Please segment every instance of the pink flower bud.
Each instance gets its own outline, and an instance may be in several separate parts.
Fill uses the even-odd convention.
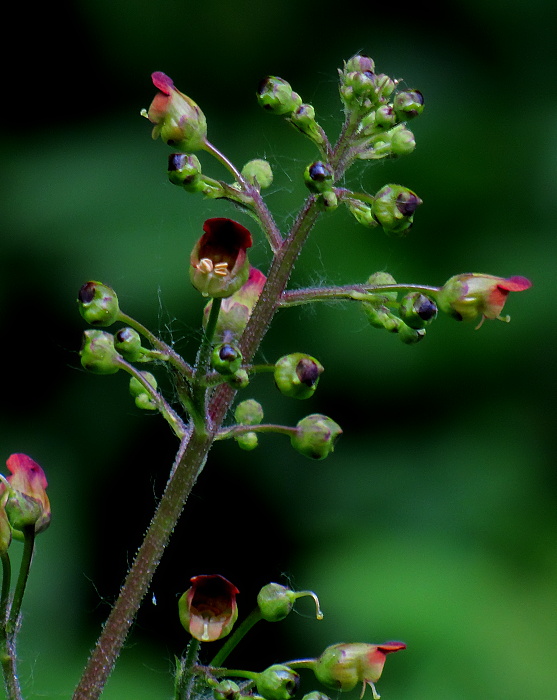
[[[527,290],[532,284],[526,277],[516,276],[507,279],[490,275],[475,273],[467,273],[451,277],[440,290],[437,295],[438,307],[458,320],[471,320],[481,315],[482,319],[479,325],[486,319],[496,319],[508,321],[510,317],[501,317],[500,315],[508,297],[509,292]]]
[[[181,597],[179,601],[179,614],[180,620],[185,629],[196,639],[203,641],[215,641],[228,635],[236,621],[238,614],[236,599],[239,590],[225,578],[219,575],[200,575],[190,579],[192,585]]]
[[[12,535],[18,539],[23,539],[22,527],[34,524],[36,535],[48,527],[51,517],[50,503],[46,493],[47,481],[43,470],[35,461],[25,454],[16,453],[11,455],[7,461],[8,470],[13,474],[7,477],[5,484],[0,484],[0,502],[5,500],[4,492],[8,490],[8,496],[5,503],[5,509],[12,528]]]
[[[151,77],[154,84],[159,90],[146,113],[145,109],[142,113],[155,125],[151,134],[155,140],[159,135],[163,141],[174,148],[182,151],[189,152],[202,149],[205,145],[207,129],[205,116],[195,102],[175,88],[172,80],[162,72],[154,72]]]

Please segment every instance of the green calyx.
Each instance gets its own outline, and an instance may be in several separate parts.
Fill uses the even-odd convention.
[[[304,182],[310,191],[319,194],[331,190],[334,182],[334,173],[332,167],[327,163],[321,161],[317,161],[307,166],[304,172]]]
[[[267,700],[290,700],[294,695],[299,685],[300,680],[299,675],[288,666],[284,665],[276,664],[257,674],[256,683],[257,691]]]
[[[274,378],[277,387],[282,394],[291,398],[306,399],[313,395],[316,390],[320,375],[325,370],[319,361],[312,357],[303,353],[292,353],[281,358],[275,363]]]
[[[263,409],[260,403],[253,399],[248,399],[239,403],[236,407],[234,413],[235,419],[238,424],[247,425],[254,425],[259,424],[262,422],[264,415]]]
[[[127,327],[118,330],[114,337],[114,347],[128,362],[136,362],[142,360],[147,352],[145,348],[142,347],[141,338],[138,332],[131,328]]]
[[[260,159],[254,159],[245,164],[241,172],[242,176],[251,184],[255,186],[259,189],[263,189],[267,188],[272,184],[273,178],[273,173],[270,165],[266,160]]]
[[[324,415],[320,414],[312,414],[299,421],[296,427],[296,431],[291,435],[291,443],[292,447],[305,456],[311,459],[319,460],[323,459],[333,452],[336,441],[343,431],[336,422]]]
[[[211,357],[211,365],[213,369],[221,374],[226,375],[234,374],[240,369],[243,359],[242,354],[237,346],[230,343],[221,343],[214,348]]]
[[[106,375],[116,373],[120,368],[120,363],[121,357],[114,346],[114,337],[110,334],[106,332],[98,330],[88,330],[84,332],[82,345],[80,351],[81,363],[84,369],[95,374]]]
[[[437,307],[434,301],[427,296],[419,292],[411,292],[400,301],[399,314],[402,320],[412,329],[421,329],[433,321],[437,316]]]
[[[292,89],[289,83],[284,79],[274,76],[268,76],[260,82],[257,92],[257,100],[261,107],[266,110],[278,115],[288,115],[297,110],[302,104],[302,98],[296,93]]]
[[[91,325],[101,327],[106,327],[111,325],[119,318],[120,312],[117,295],[112,288],[100,282],[94,281],[89,281],[82,286],[78,293],[78,305],[81,316]]]
[[[414,213],[422,201],[416,194],[407,188],[397,185],[390,184],[383,187],[376,193],[372,207],[374,217],[386,232],[400,236],[406,234],[413,224]]]

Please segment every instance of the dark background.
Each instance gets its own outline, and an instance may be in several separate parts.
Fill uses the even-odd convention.
[[[326,368],[316,396],[303,403],[281,398],[264,375],[242,394],[263,401],[267,420],[292,424],[310,412],[325,412],[343,425],[344,434],[330,459],[315,464],[294,453],[281,436],[264,436],[257,451],[244,453],[228,442],[216,446],[192,496],[117,669],[104,693],[107,700],[139,700],[172,696],[170,668],[188,640],[177,620],[176,601],[196,573],[221,573],[238,585],[241,616],[250,610],[258,589],[271,579],[319,593],[326,619],[316,623],[308,600],[281,625],[261,624],[230,661],[255,670],[288,658],[318,655],[326,645],[341,641],[406,640],[409,650],[389,658],[378,690],[390,700],[538,699],[554,694],[556,625],[555,330],[555,179],[557,148],[553,5],[544,1],[413,3],[278,3],[84,0],[15,8],[6,29],[15,43],[4,43],[0,273],[2,387],[0,438],[3,454],[25,451],[43,464],[49,479],[54,522],[38,543],[20,640],[21,677],[26,697],[67,698],[145,529],[172,462],[176,442],[160,418],[135,409],[124,376],[96,377],[82,372],[77,354],[84,325],[74,305],[78,288],[91,278],[113,285],[124,308],[193,359],[203,303],[188,283],[187,260],[205,217],[230,216],[253,228],[249,219],[228,204],[185,195],[166,181],[167,147],[150,139],[150,125],[138,115],[154,96],[149,73],[162,69],[204,109],[211,138],[239,166],[253,157],[267,157],[276,175],[267,200],[283,230],[288,227],[305,193],[300,173],[316,157],[312,145],[280,120],[258,109],[253,92],[265,74],[281,75],[316,108],[320,122],[334,136],[342,119],[335,70],[357,50],[374,56],[378,69],[425,93],[426,111],[412,126],[419,146],[410,158],[353,168],[346,184],[374,192],[387,182],[401,182],[424,199],[409,237],[401,241],[362,228],[342,209],[320,220],[296,268],[291,284],[356,282],[383,268],[401,281],[440,285],[454,273],[471,271],[531,277],[533,289],[511,296],[506,309],[513,323],[486,322],[480,330],[440,317],[421,344],[407,348],[395,337],[370,328],[357,305],[327,305],[281,312],[264,343],[260,359],[272,361],[292,350],[316,355]],[[264,269],[270,256],[259,238],[250,258]],[[226,178],[220,166],[201,155],[206,173]]]

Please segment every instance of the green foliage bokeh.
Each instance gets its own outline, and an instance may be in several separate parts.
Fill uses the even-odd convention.
[[[74,305],[77,291],[86,280],[99,279],[116,288],[123,308],[192,357],[198,340],[203,302],[188,283],[187,260],[205,217],[230,215],[253,229],[253,222],[230,205],[185,195],[165,180],[167,148],[150,140],[150,126],[138,114],[152,100],[151,71],[163,70],[202,107],[208,119],[210,139],[239,165],[254,157],[267,157],[276,174],[267,200],[284,230],[305,194],[301,175],[315,155],[310,143],[278,119],[257,109],[254,88],[265,74],[281,75],[315,107],[321,122],[334,133],[341,119],[335,68],[358,49],[374,56],[378,69],[425,93],[425,114],[412,125],[419,145],[410,158],[353,169],[346,183],[373,192],[392,180],[410,187],[425,201],[407,238],[399,241],[362,228],[342,209],[320,220],[292,276],[292,285],[356,282],[383,268],[399,281],[441,284],[454,273],[471,271],[531,277],[533,289],[509,298],[510,325],[487,321],[479,331],[444,317],[433,323],[424,342],[412,348],[369,326],[357,305],[326,305],[280,312],[260,354],[271,362],[287,352],[307,351],[326,366],[316,395],[304,403],[286,400],[263,375],[244,394],[262,400],[268,420],[292,424],[311,411],[327,413],[345,428],[334,455],[316,465],[293,453],[284,437],[264,436],[257,451],[243,454],[234,444],[217,444],[192,497],[105,697],[110,700],[170,697],[172,658],[187,642],[177,620],[176,603],[192,575],[221,572],[241,588],[240,611],[247,613],[259,587],[274,579],[318,592],[326,616],[323,623],[293,615],[280,625],[263,624],[233,663],[260,667],[297,656],[312,656],[333,642],[404,639],[409,649],[388,659],[379,689],[390,700],[458,700],[476,695],[494,700],[551,697],[553,690],[556,591],[555,364],[552,359],[555,240],[556,101],[549,79],[555,71],[550,2],[449,2],[440,7],[401,2],[381,10],[368,4],[216,2],[203,5],[176,0],[114,3],[82,0],[42,10],[25,22],[25,50],[31,57],[32,71],[9,86],[10,108],[3,113],[0,266],[1,359],[5,377],[0,430],[2,453],[28,452],[47,470],[53,511],[52,528],[40,537],[24,609],[20,670],[26,697],[67,697],[141,537],[172,462],[175,440],[159,418],[135,410],[124,377],[91,377],[80,370],[78,352],[83,324]],[[260,237],[251,256],[263,269],[270,258]],[[208,157],[202,160],[209,175],[226,176]]]

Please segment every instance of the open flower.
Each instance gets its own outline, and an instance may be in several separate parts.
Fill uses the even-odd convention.
[[[508,296],[509,292],[527,290],[532,284],[526,277],[514,276],[507,279],[495,276],[478,273],[467,273],[451,277],[440,290],[437,296],[439,308],[458,320],[470,320],[476,318],[480,313],[482,317],[478,329],[485,319],[497,319],[507,321],[511,320],[509,316],[504,317],[500,315]]]
[[[5,479],[5,483],[0,483],[0,498],[3,503],[5,499],[5,510],[12,529],[12,535],[18,539],[23,539],[23,527],[34,524],[36,535],[48,527],[51,517],[50,503],[46,493],[47,481],[43,470],[35,461],[25,454],[17,453],[11,455],[7,461],[8,469],[12,474]],[[3,493],[8,492],[7,498]]]
[[[246,250],[252,246],[252,238],[250,232],[240,224],[227,218],[213,218],[205,221],[203,225],[204,234],[195,245],[190,256],[190,278],[193,286],[205,296],[221,298],[230,296],[244,285],[248,278],[250,268]]]
[[[371,687],[374,700],[379,698],[374,683],[380,679],[387,654],[407,648],[403,642],[387,642],[383,644],[343,643],[329,646],[315,662],[313,668],[316,678],[326,686],[344,691],[351,691],[358,683],[362,683],[362,697],[367,684]]]
[[[148,110],[143,110],[142,114],[155,124],[152,133],[154,140],[159,136],[165,143],[180,151],[189,152],[203,149],[206,141],[207,128],[205,116],[196,103],[188,97],[176,89],[172,80],[162,72],[154,72],[151,77],[154,85],[159,89]]]
[[[236,599],[239,590],[225,578],[219,575],[200,575],[190,579],[192,585],[181,597],[179,601],[179,614],[180,620],[185,629],[196,639],[203,641],[215,641],[228,635],[236,621],[238,614]]]

